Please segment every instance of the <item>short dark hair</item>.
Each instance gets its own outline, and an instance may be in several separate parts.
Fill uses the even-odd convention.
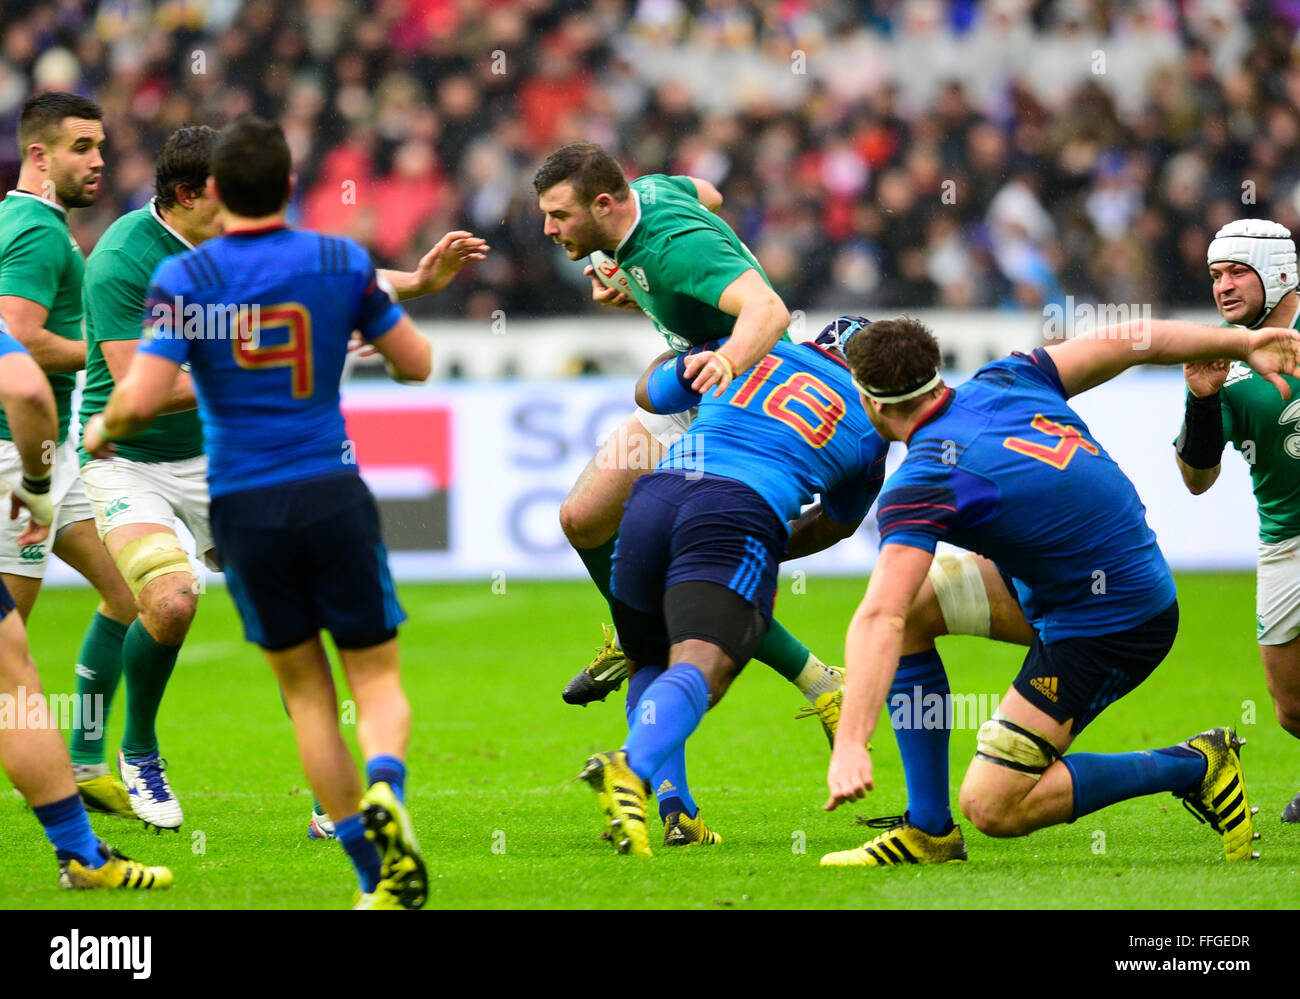
[[[69,117],[102,122],[103,112],[97,102],[77,94],[58,91],[48,91],[32,95],[24,103],[19,116],[18,139],[21,154],[25,157],[27,148],[33,141],[51,144],[57,140],[57,134],[64,120]]]
[[[909,316],[895,319],[875,321],[855,335],[849,342],[846,354],[853,376],[860,386],[884,395],[899,394],[928,381],[940,367],[941,359],[939,344],[929,329],[921,322]]]
[[[184,186],[189,192],[201,192],[210,173],[210,161],[218,134],[216,130],[207,126],[188,126],[177,129],[169,136],[160,152],[156,165],[155,190],[157,205],[160,210],[170,209],[177,204],[177,186]]]
[[[283,132],[279,125],[252,115],[245,115],[228,124],[218,135],[212,152],[210,166],[222,203],[231,211],[240,216],[255,218],[274,214],[280,210],[288,199],[291,168],[291,155]]]
[[[617,201],[624,201],[629,195],[629,185],[618,162],[598,144],[591,142],[575,142],[561,147],[550,154],[534,176],[534,191],[539,195],[562,181],[570,183],[581,204],[591,204],[601,193],[608,193]]]

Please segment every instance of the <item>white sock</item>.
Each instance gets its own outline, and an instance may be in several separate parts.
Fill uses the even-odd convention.
[[[815,703],[817,696],[839,689],[843,684],[843,674],[828,667],[817,658],[814,654],[810,653],[807,661],[794,683],[810,703]]]

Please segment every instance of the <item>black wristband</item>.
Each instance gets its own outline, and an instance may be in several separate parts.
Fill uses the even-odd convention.
[[[1202,470],[1213,469],[1220,464],[1225,442],[1223,429],[1221,395],[1217,392],[1207,397],[1198,397],[1189,392],[1186,399],[1184,422],[1176,444],[1176,451],[1183,462],[1193,469]]]
[[[50,490],[52,479],[52,475],[47,475],[43,478],[34,480],[31,476],[24,474],[22,481],[22,488],[29,493],[33,495],[42,495],[47,494]]]

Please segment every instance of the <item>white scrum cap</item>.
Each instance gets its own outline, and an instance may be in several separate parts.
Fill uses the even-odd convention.
[[[1221,228],[1208,248],[1207,263],[1236,262],[1250,267],[1260,278],[1265,294],[1264,308],[1251,327],[1259,325],[1286,293],[1297,287],[1297,250],[1289,230],[1279,223],[1257,219],[1239,219]]]

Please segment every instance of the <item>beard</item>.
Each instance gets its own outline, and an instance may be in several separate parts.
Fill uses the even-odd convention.
[[[69,208],[75,208],[88,207],[94,204],[98,197],[99,189],[91,190],[86,189],[87,180],[80,180],[69,176],[56,179],[55,184],[56,195],[60,202]],[[95,178],[102,187],[102,175]]]

